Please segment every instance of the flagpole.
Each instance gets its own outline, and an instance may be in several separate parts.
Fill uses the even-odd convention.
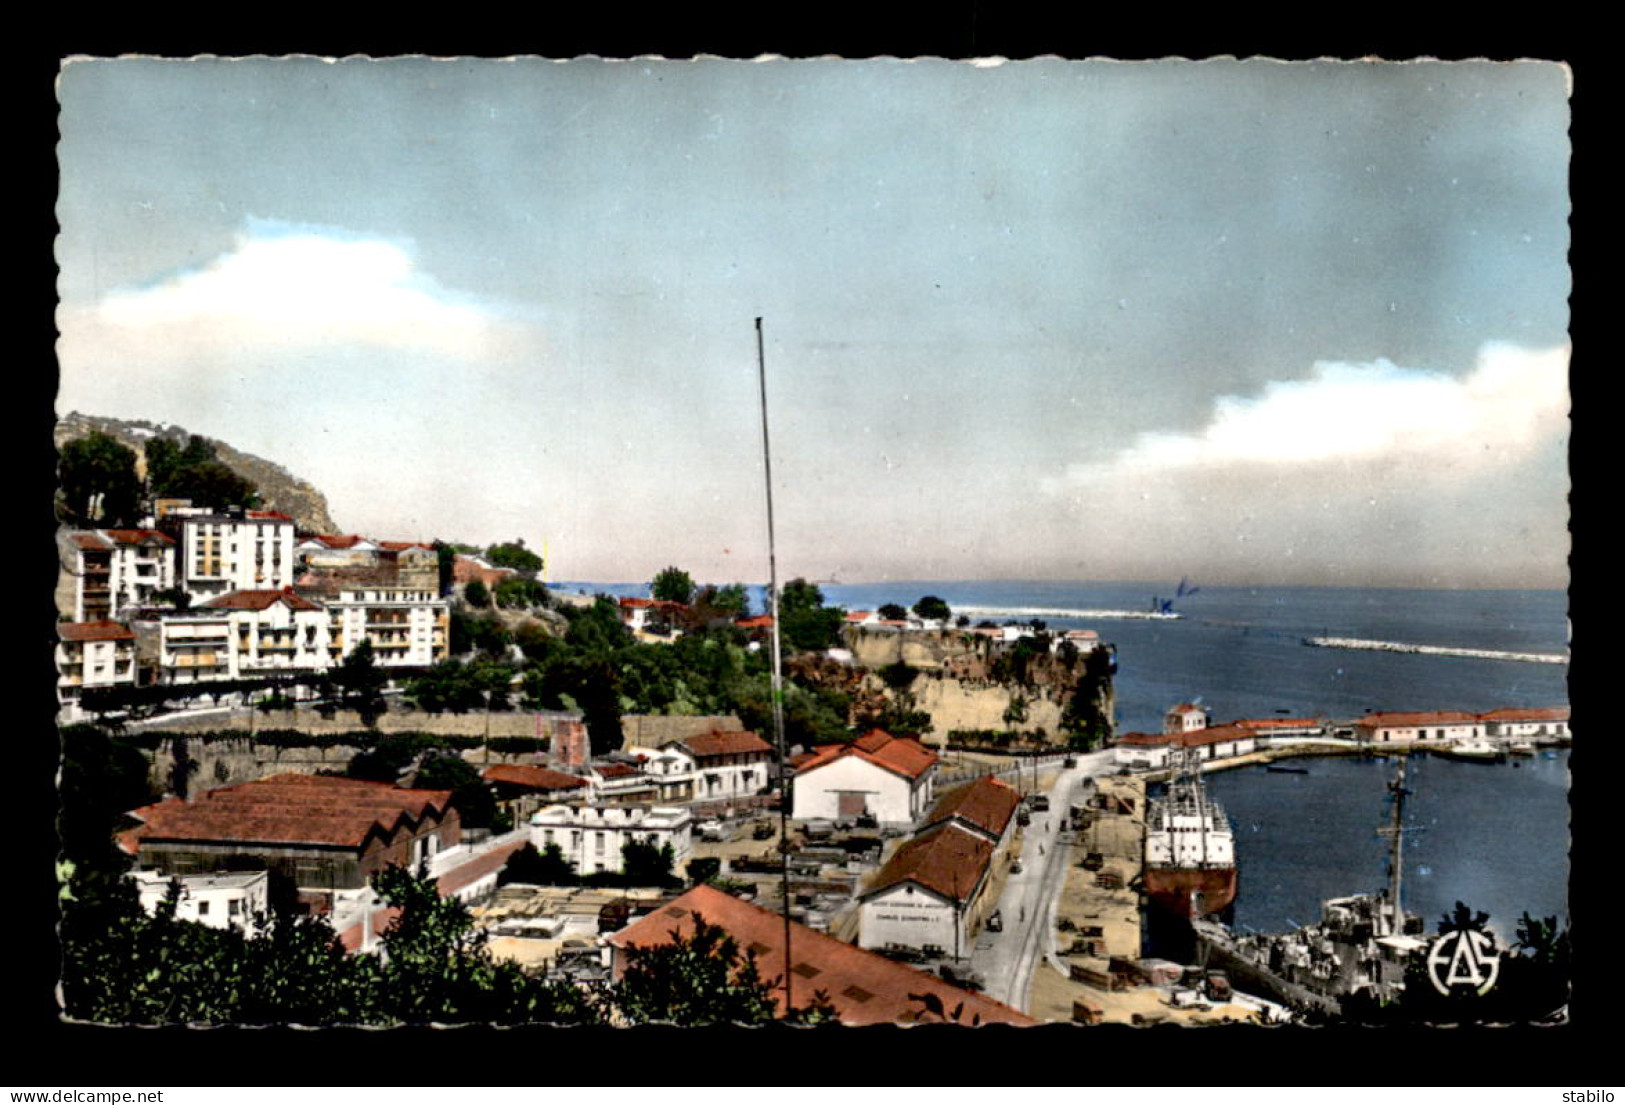
[[[783,716],[782,655],[779,612],[779,589],[777,576],[770,447],[762,320],[758,315],[755,321],[757,339],[769,555],[769,611],[771,618],[771,693],[779,780],[781,883],[783,902],[784,965],[783,980],[786,1018],[792,1011],[791,900],[788,861],[788,821],[792,782],[788,772]]]

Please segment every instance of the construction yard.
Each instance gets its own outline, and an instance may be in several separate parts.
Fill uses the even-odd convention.
[[[1027,1012],[1041,1020],[1148,1025],[1160,1023],[1209,1024],[1254,1020],[1257,1012],[1240,1004],[1208,1002],[1180,985],[1177,964],[1154,967],[1142,960],[1140,875],[1142,871],[1146,792],[1143,778],[1107,776],[1096,779],[1094,787],[1069,811],[1072,823],[1062,839],[1069,849],[1067,874],[1054,915],[1056,955],[1050,956],[1034,975]]]

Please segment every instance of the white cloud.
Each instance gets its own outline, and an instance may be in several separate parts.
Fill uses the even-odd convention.
[[[1497,343],[1483,347],[1474,371],[1459,379],[1443,373],[1398,367],[1383,359],[1371,364],[1318,362],[1309,380],[1266,383],[1259,396],[1218,396],[1208,425],[1194,433],[1146,433],[1112,459],[1070,468],[1065,479],[1045,481],[1045,490],[1054,491],[1102,479],[1174,475],[1184,470],[1256,465],[1266,468],[1405,462],[1476,468],[1515,461],[1567,431],[1567,348],[1536,352]]]
[[[486,356],[502,346],[509,323],[490,307],[443,289],[416,267],[409,245],[332,229],[253,220],[231,250],[204,266],[146,288],[118,290],[86,310],[68,313],[65,320],[110,343],[169,346],[178,350],[268,346],[280,348],[359,344],[463,358]]]
[[[1036,544],[1072,539],[1079,579],[1149,570],[1229,581],[1376,582],[1398,585],[1561,586],[1569,544],[1562,448],[1568,431],[1567,348],[1540,352],[1494,344],[1483,349],[1473,370],[1460,378],[1380,362],[1364,365],[1321,363],[1309,380],[1266,384],[1256,395],[1218,397],[1207,425],[1195,432],[1146,434],[1112,457],[1074,467],[1042,484],[1053,508],[1028,521],[1023,536]]]

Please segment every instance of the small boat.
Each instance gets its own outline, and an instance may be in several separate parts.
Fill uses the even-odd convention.
[[[1507,760],[1507,751],[1483,738],[1462,740],[1452,745],[1442,745],[1431,749],[1435,754],[1444,758],[1469,762],[1498,763]]]
[[[1266,766],[1266,771],[1270,773],[1282,773],[1304,775],[1310,774],[1309,770],[1301,767],[1281,766],[1271,764]]]
[[[1524,741],[1519,741],[1511,744],[1508,748],[1509,753],[1514,756],[1534,756],[1536,752],[1536,748],[1532,743]]]

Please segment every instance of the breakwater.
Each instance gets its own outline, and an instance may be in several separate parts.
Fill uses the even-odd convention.
[[[1082,609],[1029,606],[1011,607],[967,605],[952,608],[957,613],[976,618],[1030,619],[1036,617],[1082,619],[1105,619],[1171,621],[1184,619],[1182,613],[1167,611],[1141,611],[1121,609]]]
[[[1333,637],[1309,637],[1303,643],[1312,647],[1419,654],[1534,663],[1567,664],[1568,658],[1565,654],[1533,653],[1412,644],[1400,642]]]

